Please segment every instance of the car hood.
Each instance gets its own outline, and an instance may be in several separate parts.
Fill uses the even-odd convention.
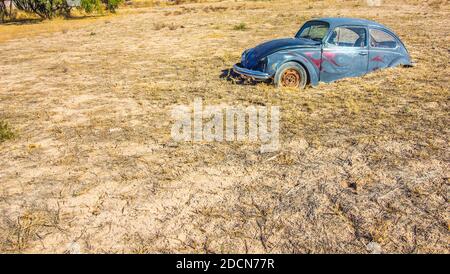
[[[281,50],[305,47],[312,47],[319,46],[320,42],[302,38],[284,38],[282,39],[278,39],[269,41],[261,44],[247,51],[246,53],[244,66],[248,67],[252,67],[263,58],[271,54]]]

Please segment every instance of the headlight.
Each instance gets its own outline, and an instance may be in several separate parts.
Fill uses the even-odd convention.
[[[241,60],[242,65],[243,64],[246,58],[247,52],[248,54],[249,49],[247,49],[242,53]]]

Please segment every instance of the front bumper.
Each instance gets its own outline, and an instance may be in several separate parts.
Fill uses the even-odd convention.
[[[243,68],[240,63],[233,65],[233,71],[241,75],[255,79],[260,80],[266,80],[270,78],[272,77],[268,74],[263,72],[251,70],[249,69]]]

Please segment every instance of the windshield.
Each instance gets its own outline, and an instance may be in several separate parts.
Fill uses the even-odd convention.
[[[296,35],[295,37],[298,38],[303,38],[321,42],[328,32],[329,26],[329,24],[324,22],[309,22],[304,25]]]

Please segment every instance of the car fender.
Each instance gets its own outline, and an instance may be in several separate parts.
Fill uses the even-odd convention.
[[[267,69],[269,74],[274,75],[280,66],[287,62],[296,62],[302,65],[306,70],[308,74],[309,79],[309,83],[314,86],[318,84],[320,71],[316,64],[311,62],[308,56],[306,56],[305,52],[289,51],[279,51],[268,56],[268,65]],[[320,51],[317,51],[317,53],[320,57]]]

